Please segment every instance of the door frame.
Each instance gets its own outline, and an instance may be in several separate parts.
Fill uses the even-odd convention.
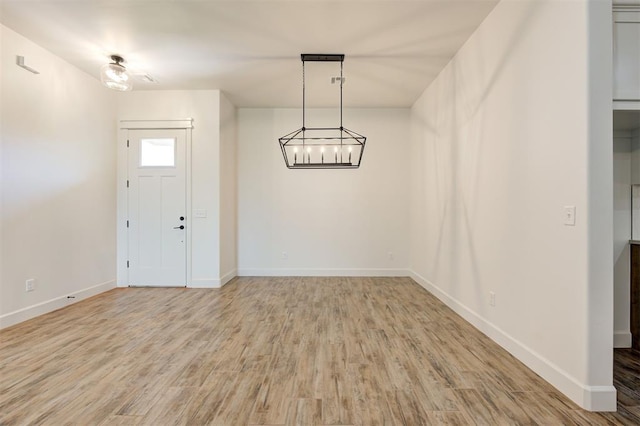
[[[116,228],[117,232],[116,239],[116,279],[117,287],[129,287],[129,272],[127,267],[128,253],[128,234],[127,230],[128,202],[127,182],[128,178],[128,139],[130,130],[156,130],[179,129],[185,130],[186,156],[185,160],[186,196],[186,208],[187,226],[185,235],[186,257],[186,287],[192,287],[192,235],[191,231],[192,213],[191,201],[192,193],[192,168],[192,140],[193,118],[165,120],[120,120],[118,128],[117,157],[117,185]]]

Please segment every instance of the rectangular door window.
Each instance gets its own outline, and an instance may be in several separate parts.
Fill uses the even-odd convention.
[[[175,154],[176,146],[174,138],[158,138],[150,139],[144,138],[140,140],[140,167],[175,167]]]

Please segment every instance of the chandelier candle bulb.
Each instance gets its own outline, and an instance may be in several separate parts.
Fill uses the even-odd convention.
[[[351,145],[348,149],[349,153],[349,157],[348,162],[351,163],[352,148]]]
[[[334,147],[335,161],[335,163],[339,162],[337,160],[337,156],[338,148],[336,147]]]
[[[294,147],[294,164],[298,163],[297,162],[297,147]]]
[[[324,147],[321,147],[321,163],[324,163]]]
[[[311,163],[311,147],[308,147],[307,149],[308,157],[307,156],[308,160],[308,163]]]

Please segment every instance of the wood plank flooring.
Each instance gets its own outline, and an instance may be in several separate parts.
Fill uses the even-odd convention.
[[[219,290],[195,289],[116,289],[0,332],[0,425],[44,424],[113,425],[424,425],[577,424],[581,425],[632,424],[634,406],[628,405],[631,414],[586,413],[408,278],[238,278]]]
[[[618,392],[618,415],[622,416],[628,420],[633,424],[640,425],[640,350],[628,348],[630,349],[615,349],[614,354],[614,385]]]

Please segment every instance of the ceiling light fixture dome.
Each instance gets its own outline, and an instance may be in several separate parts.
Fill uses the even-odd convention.
[[[124,60],[120,55],[112,55],[110,59],[114,62],[104,65],[101,69],[100,75],[102,84],[111,89],[119,91],[128,91],[132,90],[132,81],[128,72],[122,64]]]

